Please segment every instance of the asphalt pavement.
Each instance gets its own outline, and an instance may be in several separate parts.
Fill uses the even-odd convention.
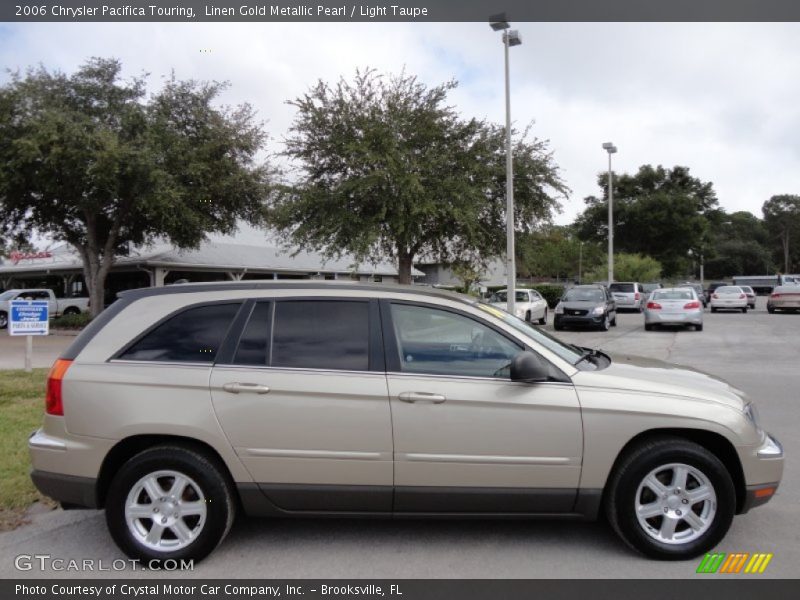
[[[190,577],[219,578],[599,578],[699,578],[695,571],[700,561],[657,562],[640,557],[621,543],[606,524],[553,521],[274,520],[239,519],[227,539],[210,557],[196,565]],[[571,342],[615,352],[642,355],[688,365],[724,378],[756,400],[763,425],[783,443],[787,457],[783,482],[774,500],[734,520],[731,530],[716,550],[722,552],[770,552],[775,554],[764,575],[749,576],[794,578],[800,576],[800,411],[799,400],[800,314],[768,314],[762,297],[757,309],[746,313],[705,313],[705,331],[671,330],[644,332],[642,315],[629,313],[619,315],[618,325],[607,332],[573,331],[558,332],[559,337]],[[52,570],[18,571],[14,565],[16,555],[48,554],[53,558],[104,561],[105,567],[124,557],[107,534],[102,511],[54,511],[33,516],[30,524],[0,535],[0,577],[49,577],[66,575]],[[127,570],[68,572],[69,577],[149,577],[152,572]],[[187,577],[186,573],[159,573],[161,577]],[[5,341],[0,339],[0,357]]]

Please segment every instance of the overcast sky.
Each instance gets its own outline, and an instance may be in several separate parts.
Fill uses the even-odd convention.
[[[533,134],[549,141],[572,193],[555,222],[570,223],[582,209],[584,196],[597,193],[596,175],[607,167],[604,141],[613,141],[620,150],[614,157],[614,171],[634,172],[641,164],[686,165],[696,177],[713,182],[722,207],[729,211],[747,210],[761,217],[761,204],[774,194],[800,192],[800,24],[688,24],[516,23],[524,44],[511,50],[512,118],[519,127],[535,120]],[[484,23],[220,24],[192,23],[114,24],[66,23],[50,24],[0,24],[0,64],[14,70],[38,64],[71,72],[90,56],[118,57],[128,75],[150,72],[151,90],[159,87],[161,78],[174,70],[178,78],[228,80],[232,85],[223,98],[228,105],[247,101],[256,108],[272,138],[269,149],[278,152],[294,111],[284,102],[304,92],[319,79],[333,81],[367,66],[394,73],[404,68],[431,86],[453,78],[461,83],[450,100],[464,115],[504,122],[503,57],[501,38]]]

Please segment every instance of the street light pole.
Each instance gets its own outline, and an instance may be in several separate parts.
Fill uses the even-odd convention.
[[[582,250],[584,242],[581,241],[579,245],[579,272],[578,283],[582,285]]]
[[[606,142],[601,146],[608,152],[608,193],[609,197],[608,208],[608,285],[610,286],[614,280],[613,236],[613,181],[611,155],[617,152],[617,149],[612,142]]]
[[[490,16],[490,27],[496,31],[503,31],[502,39],[504,47],[505,85],[506,131],[506,187],[507,205],[506,209],[507,215],[507,255],[506,259],[507,265],[507,311],[514,315],[515,307],[515,298],[516,276],[514,226],[513,165],[511,124],[510,85],[509,62],[509,46],[521,45],[521,38],[516,30],[510,30],[504,14]]]

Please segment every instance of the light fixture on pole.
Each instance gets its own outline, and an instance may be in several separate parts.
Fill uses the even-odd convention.
[[[610,286],[614,280],[613,238],[613,180],[611,160],[611,154],[618,152],[616,147],[612,142],[607,142],[602,144],[603,149],[607,151],[608,155],[608,247],[608,285]]]
[[[507,309],[509,313],[514,314],[516,275],[514,238],[514,214],[513,181],[512,146],[511,133],[510,94],[509,61],[509,47],[522,44],[519,34],[516,30],[510,30],[510,25],[506,19],[505,13],[490,16],[489,20],[491,28],[495,31],[503,31],[502,39],[504,46],[505,70],[506,136],[506,158],[507,234]]]

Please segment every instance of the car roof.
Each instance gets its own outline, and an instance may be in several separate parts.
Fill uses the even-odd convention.
[[[250,280],[234,282],[208,282],[176,284],[160,287],[140,288],[118,292],[118,298],[128,301],[132,301],[147,297],[163,295],[200,293],[213,291],[244,290],[284,290],[288,289],[305,290],[323,289],[327,290],[334,289],[357,291],[363,291],[367,290],[389,292],[395,292],[455,300],[470,304],[476,303],[476,299],[470,296],[450,291],[424,286],[333,280]]]

